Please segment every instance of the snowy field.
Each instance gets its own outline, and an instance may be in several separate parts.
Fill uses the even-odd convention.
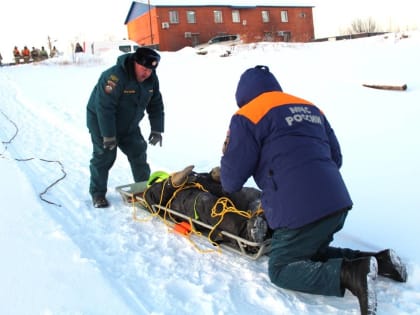
[[[146,213],[139,214],[144,222],[133,221],[131,208],[123,204],[114,187],[132,182],[129,165],[121,151],[110,175],[108,197],[112,206],[104,210],[91,207],[88,191],[91,144],[85,121],[85,108],[89,95],[101,72],[114,63],[116,55],[100,59],[81,55],[74,62],[71,55],[41,63],[0,68],[0,194],[1,198],[0,225],[0,280],[0,314],[88,315],[125,314],[192,314],[211,315],[274,314],[347,315],[360,313],[357,299],[347,292],[344,298],[315,296],[279,289],[270,283],[267,273],[267,256],[255,261],[227,252],[200,253],[185,238],[173,233],[157,218],[150,220]],[[216,46],[203,56],[197,55],[191,47],[175,52],[161,52],[162,60],[158,70],[166,113],[166,125],[162,147],[149,147],[148,155],[152,170],[176,171],[189,164],[196,164],[196,171],[207,171],[219,164],[222,146],[231,115],[237,110],[234,95],[240,74],[248,68],[260,64],[267,65],[278,79],[284,91],[312,101],[325,112],[340,142],[344,158],[342,172],[355,205],[349,215],[345,228],[337,235],[334,245],[373,250],[392,247],[408,265],[409,281],[402,284],[379,278],[377,282],[378,300],[378,315],[420,314],[420,252],[418,248],[420,155],[420,61],[420,33],[409,33],[406,39],[399,34],[347,41],[300,44],[263,43],[236,47],[229,57],[220,57],[224,50]],[[407,91],[386,91],[362,87],[363,83],[382,84],[407,84]],[[146,119],[141,123],[144,136],[149,136],[149,125]],[[206,240],[193,239],[203,249],[211,248]]]

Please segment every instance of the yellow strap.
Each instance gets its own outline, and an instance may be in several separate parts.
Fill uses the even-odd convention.
[[[221,254],[221,250],[220,245],[210,240],[211,244],[215,246],[217,248],[213,249],[208,249],[206,250],[199,247],[196,242],[195,242],[191,239],[191,235],[195,235],[201,238],[202,237],[202,233],[196,230],[193,223],[191,218],[189,218],[189,223],[191,227],[191,231],[187,235],[179,234],[182,236],[186,238],[199,253],[207,253],[216,252],[220,254]]]
[[[186,235],[181,235],[189,240],[189,241],[198,252],[203,253],[217,252],[221,253],[220,245],[212,240],[211,237],[223,220],[225,214],[229,212],[234,213],[249,219],[254,215],[261,213],[262,209],[258,210],[253,214],[249,211],[238,210],[230,199],[226,197],[219,197],[211,210],[211,216],[220,218],[210,231],[207,237],[208,240],[216,249],[205,250],[201,249],[191,238],[191,235],[196,235],[201,237],[202,233],[196,230],[191,218],[188,219],[191,227],[191,232]],[[158,210],[155,212],[153,207],[144,199],[144,203],[141,204],[150,212],[151,216],[146,219],[139,219],[137,216],[137,207],[135,202],[132,203],[133,211],[132,217],[134,221],[143,222],[149,221],[154,217],[161,219],[166,226],[170,227],[170,231],[172,231],[173,224],[180,223],[166,209],[171,209],[171,205],[173,200],[180,191],[188,189],[195,188],[205,192],[209,192],[200,183],[187,183],[185,182],[177,186],[172,186],[176,189],[172,196],[164,206],[162,204],[165,187],[170,177],[162,183],[162,189],[158,205]],[[220,204],[222,209],[219,212],[217,209]],[[170,221],[166,220],[168,216],[172,220]],[[165,211],[161,216],[160,211]],[[194,206],[194,212],[196,215],[196,210]],[[144,192],[145,195],[149,187]]]
[[[250,211],[248,211],[238,210],[230,199],[226,197],[220,197],[215,203],[211,210],[211,215],[213,218],[216,217],[220,217],[218,221],[209,232],[208,237],[209,241],[213,243],[211,239],[212,234],[214,233],[217,228],[222,222],[226,213],[235,213],[248,219],[252,217],[252,215]],[[218,213],[217,209],[220,204],[221,205],[221,209]]]

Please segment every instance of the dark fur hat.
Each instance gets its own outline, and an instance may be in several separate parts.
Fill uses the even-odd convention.
[[[152,69],[156,69],[159,63],[160,59],[160,55],[154,50],[150,48],[144,47],[139,47],[133,55],[134,61],[139,64],[147,68]]]

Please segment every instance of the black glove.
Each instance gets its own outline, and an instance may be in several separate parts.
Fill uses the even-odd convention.
[[[104,149],[113,150],[115,149],[117,144],[116,137],[103,137],[103,147]]]
[[[160,132],[151,131],[150,135],[148,139],[149,140],[149,144],[156,145],[158,142],[162,147],[162,136]]]

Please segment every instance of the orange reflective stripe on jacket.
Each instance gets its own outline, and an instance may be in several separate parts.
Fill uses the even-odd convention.
[[[260,95],[239,109],[235,114],[241,115],[249,119],[255,124],[257,123],[273,108],[280,106],[295,104],[309,105],[312,106],[314,105],[308,101],[289,94],[277,91],[267,92]]]

